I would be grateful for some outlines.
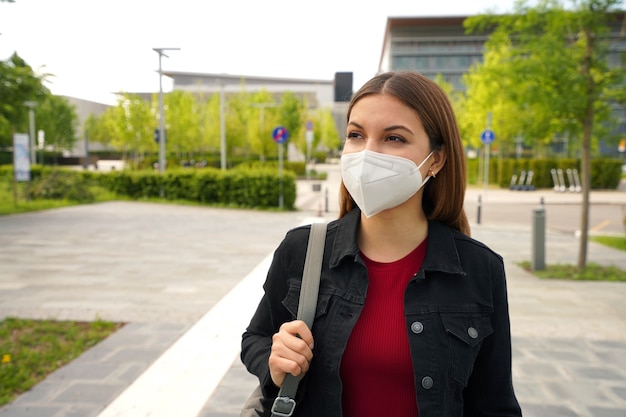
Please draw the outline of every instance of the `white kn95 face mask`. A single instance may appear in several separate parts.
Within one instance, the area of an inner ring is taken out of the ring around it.
[[[364,150],[359,152],[343,154],[341,158],[341,171],[344,184],[357,205],[368,218],[385,210],[396,207],[411,198],[427,182],[430,177],[423,180],[419,168],[431,157],[432,151],[418,166],[412,161],[405,158],[376,152],[368,150]]]

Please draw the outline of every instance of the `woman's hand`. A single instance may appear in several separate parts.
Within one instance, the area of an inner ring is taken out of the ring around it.
[[[273,335],[273,339],[269,361],[269,366],[271,378],[277,387],[281,387],[286,375],[290,373],[296,376],[303,374],[308,371],[313,355],[313,337],[311,331],[303,321],[297,320],[285,323],[280,327],[279,332]]]

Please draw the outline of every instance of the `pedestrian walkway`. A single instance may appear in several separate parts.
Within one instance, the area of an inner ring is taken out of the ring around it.
[[[0,410],[0,416],[91,417],[127,416],[234,417],[256,382],[238,360],[240,336],[256,306],[272,252],[288,229],[299,224],[337,218],[338,167],[324,166],[329,175],[325,182],[301,181],[298,185],[297,213],[277,213],[121,202],[67,208],[0,218],[0,318],[9,316],[82,320],[105,319],[128,323],[119,331]],[[560,206],[575,205],[580,196],[531,193],[472,189],[466,199],[473,235],[504,256],[507,270],[513,339],[514,383],[526,417],[626,417],[626,283],[539,280],[516,264],[531,257],[530,215],[540,195],[545,195],[548,221]],[[547,229],[546,258],[549,263],[575,263],[577,254],[576,217],[569,228]],[[626,256],[622,253],[590,242],[588,261],[626,267]],[[626,193],[595,193],[591,200],[611,209],[626,203]],[[470,207],[481,193],[483,216],[479,225]],[[598,224],[614,222],[612,210]]]

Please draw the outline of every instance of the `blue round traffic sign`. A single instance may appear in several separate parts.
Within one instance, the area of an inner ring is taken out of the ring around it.
[[[286,128],[282,126],[278,126],[273,130],[272,135],[273,139],[276,143],[281,144],[287,142],[288,136],[289,138],[289,133],[287,129]]]
[[[495,134],[492,130],[488,129],[485,129],[481,134],[481,140],[483,144],[491,144],[495,139]]]

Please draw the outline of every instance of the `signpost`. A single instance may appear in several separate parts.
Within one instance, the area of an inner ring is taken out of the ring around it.
[[[495,140],[495,133],[491,129],[491,118],[492,114],[489,111],[487,119],[487,126],[485,130],[481,134],[481,141],[484,145],[484,178],[483,178],[485,193],[486,194],[488,186],[489,176],[489,167],[490,147],[491,143]]]
[[[279,208],[282,209],[284,205],[283,188],[283,146],[287,141],[289,137],[289,132],[284,126],[278,126],[273,129],[272,135],[274,142],[278,143],[279,151]]]

